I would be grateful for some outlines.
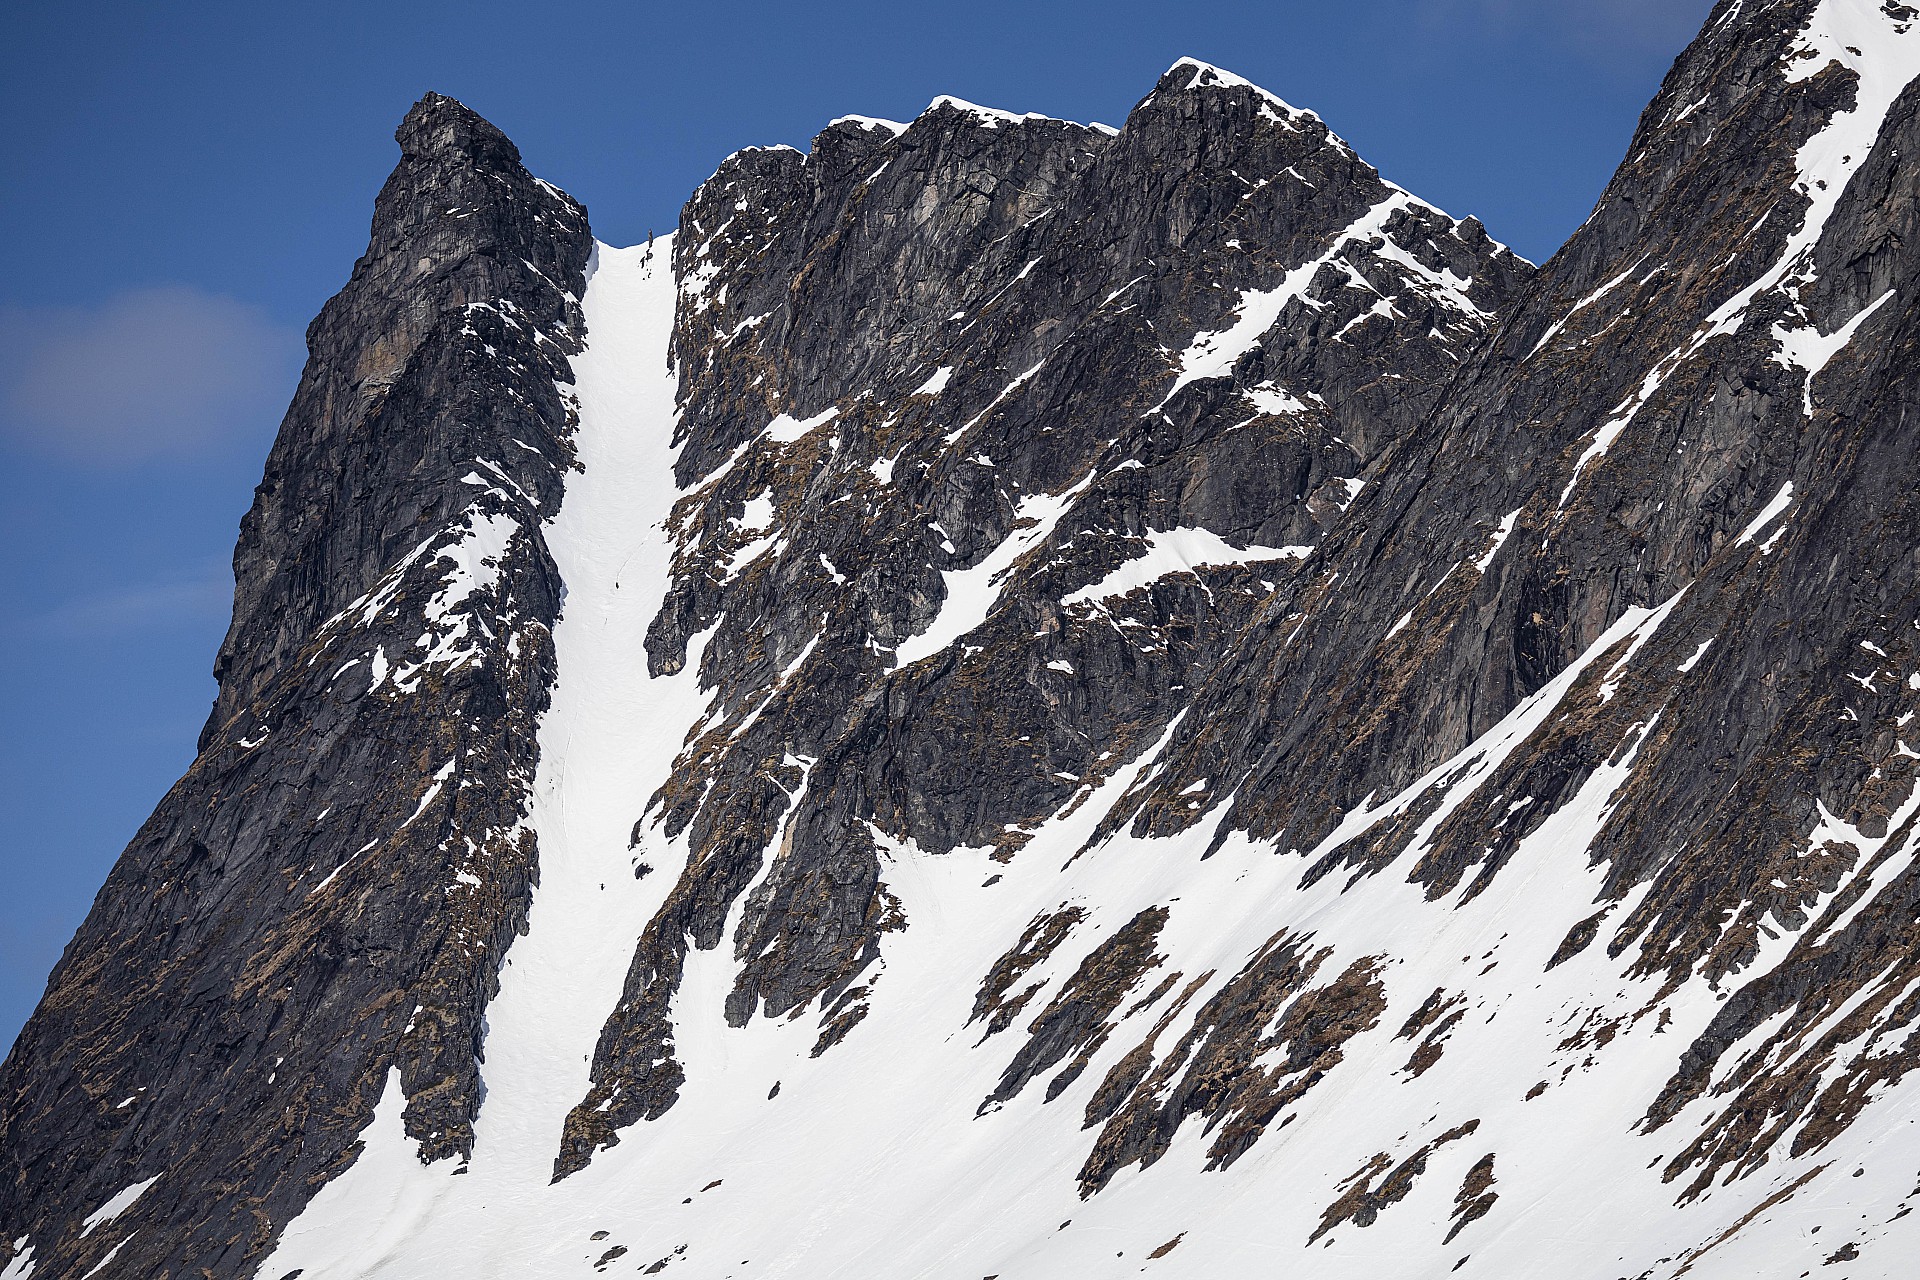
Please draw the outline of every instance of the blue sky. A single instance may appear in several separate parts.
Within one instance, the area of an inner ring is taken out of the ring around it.
[[[390,134],[410,103],[428,88],[459,97],[510,133],[533,170],[585,201],[600,239],[623,244],[672,227],[683,199],[732,149],[763,142],[802,146],[829,119],[849,112],[909,119],[937,95],[1115,125],[1178,56],[1213,61],[1319,113],[1389,177],[1541,261],[1586,217],[1666,68],[1706,16],[1708,0],[1373,0],[1360,3],[977,0],[967,3],[706,4],[349,0],[323,5],[12,2],[0,22],[0,520],[0,804],[0,1044],[10,1044],[117,853],[187,763],[214,690],[209,672],[230,603],[230,546],[300,365],[302,329],[363,250],[372,198],[397,156]]]

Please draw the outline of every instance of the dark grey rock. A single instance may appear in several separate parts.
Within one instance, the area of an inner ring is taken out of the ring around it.
[[[561,590],[541,535],[572,462],[572,413],[559,391],[582,333],[578,303],[591,244],[583,209],[526,173],[508,139],[456,101],[429,94],[400,125],[401,162],[376,201],[371,248],[309,331],[309,361],[240,535],[234,620],[216,668],[221,688],[196,761],[122,855],[0,1072],[0,1221],[9,1242],[31,1233],[36,1275],[80,1275],[121,1237],[79,1236],[80,1218],[127,1185],[161,1175],[138,1202],[138,1234],[115,1259],[125,1274],[245,1276],[317,1187],[347,1164],[392,1070],[407,1093],[406,1126],[426,1158],[461,1158],[471,1149],[483,1012],[507,943],[523,926],[538,854],[521,823],[534,766],[533,733],[554,675],[549,633]],[[455,601],[440,553],[489,520],[507,529],[493,582]]]

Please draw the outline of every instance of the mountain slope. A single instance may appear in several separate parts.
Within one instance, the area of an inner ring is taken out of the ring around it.
[[[1010,858],[1031,832],[1163,733],[1214,656],[1347,503],[1370,457],[1416,419],[1528,268],[1489,240],[1385,184],[1315,119],[1209,68],[1180,63],[1113,136],[1052,121],[1007,118],[941,100],[910,127],[845,122],[824,133],[810,156],[759,152],[726,167],[690,201],[675,262],[683,289],[674,338],[683,375],[675,579],[647,647],[655,671],[678,670],[691,634],[707,631],[699,672],[717,698],[641,826],[687,837],[694,861],[642,938],[626,993],[596,1051],[595,1086],[576,1112],[558,1171],[570,1172],[628,1123],[664,1112],[680,1082],[669,1009],[687,949],[731,940],[745,966],[727,1000],[730,1022],[785,1014],[825,997],[822,1050],[855,1021],[892,914],[879,883],[882,834],[934,853],[989,844]],[[1112,578],[1163,544],[1177,567],[1214,566],[1140,597]],[[969,271],[901,317],[885,308],[954,277],[926,256],[958,244]],[[879,316],[891,349],[877,370],[854,355],[880,339],[836,326]],[[738,930],[722,930],[728,911],[758,876]],[[1094,606],[1076,618],[1061,601],[1091,592]],[[1261,185],[1240,171],[1286,175]],[[995,212],[1008,187],[1023,201]]]
[[[591,242],[581,207],[525,172],[510,141],[455,101],[430,95],[401,124],[402,161],[377,200],[370,250],[309,331],[310,357],[237,547],[235,619],[217,665],[221,690],[195,762],[123,854],[7,1061],[0,1127],[8,1168],[0,1199],[16,1270],[31,1246],[41,1275],[78,1274],[124,1243],[133,1220],[87,1231],[81,1219],[129,1185],[148,1185],[138,1200],[139,1239],[116,1264],[154,1274],[245,1274],[288,1216],[344,1164],[391,1068],[407,1087],[406,1131],[434,1155],[468,1150],[484,1087],[478,1057],[501,956],[523,922],[539,855],[525,819],[537,726],[555,675],[549,630],[564,591],[543,539],[573,460],[564,384],[581,340],[577,299]]]
[[[237,554],[237,616],[202,757],[120,864],[5,1069],[4,1274],[421,1275],[1243,1275],[1898,1276],[1916,1250],[1914,769],[1920,649],[1912,437],[1920,395],[1920,13],[1890,0],[1725,0],[1669,75],[1592,219],[1541,269],[1384,181],[1316,118],[1214,67],[1176,63],[1117,131],[939,101],[913,122],[838,120],[806,152],[759,148],[729,158],[658,245],[591,249],[579,208],[527,176],[505,140],[445,98],[416,107],[356,279],[314,327],[312,361]]]

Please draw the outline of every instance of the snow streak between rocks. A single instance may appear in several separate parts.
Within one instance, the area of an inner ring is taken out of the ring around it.
[[[273,1277],[301,1267],[307,1277],[440,1274],[519,1274],[528,1236],[538,1236],[562,1199],[546,1191],[566,1111],[588,1089],[588,1063],[605,1014],[617,1000],[636,935],[672,881],[679,849],[628,846],[629,830],[644,795],[668,771],[681,729],[705,708],[691,677],[648,680],[642,639],[665,589],[671,545],[662,525],[676,495],[671,479],[674,378],[664,359],[674,300],[669,240],[648,248],[598,250],[584,303],[590,346],[576,361],[581,475],[570,481],[560,513],[546,532],[568,593],[554,637],[561,673],[540,730],[541,750],[531,823],[539,837],[541,877],[530,914],[530,930],[508,952],[499,994],[488,1008],[483,1074],[487,1090],[470,1164],[421,1166],[398,1121],[404,1098],[393,1074],[355,1166],[321,1191],[260,1272]],[[633,872],[642,859],[667,873],[642,880]]]
[[[584,1277],[661,1261],[678,1276],[1094,1276],[1135,1268],[1170,1238],[1183,1239],[1153,1269],[1171,1276],[1238,1274],[1297,1255],[1351,1172],[1377,1154],[1395,1162],[1433,1145],[1404,1199],[1386,1203],[1368,1228],[1337,1224],[1314,1272],[1329,1277],[1423,1276],[1472,1166],[1494,1153],[1495,1187],[1523,1188],[1532,1202],[1522,1224],[1469,1223],[1456,1242],[1479,1274],[1608,1278],[1722,1231],[1807,1169],[1794,1162],[1681,1211],[1653,1168],[1669,1141],[1619,1129],[1662,1085],[1677,1049],[1715,1013],[1716,998],[1697,988],[1665,998],[1597,949],[1543,973],[1548,957],[1602,882],[1583,854],[1633,767],[1633,751],[1598,772],[1526,842],[1487,892],[1467,903],[1435,902],[1391,868],[1348,887],[1338,875],[1301,888],[1301,861],[1235,835],[1203,862],[1213,822],[1165,842],[1122,836],[1075,860],[1105,806],[1097,801],[1048,826],[1005,867],[977,849],[931,858],[903,841],[885,841],[884,878],[910,923],[883,943],[885,971],[871,1016],[824,1059],[810,1059],[811,1025],[763,1019],[729,1030],[720,1015],[736,967],[727,947],[692,952],[675,1007],[687,1082],[680,1104],[563,1183],[546,1185],[552,1140],[565,1107],[579,1093],[597,1019],[648,905],[639,893],[600,909],[599,869],[564,864],[580,814],[546,806],[591,799],[565,780],[605,766],[578,754],[593,726],[567,723],[573,696],[609,692],[581,682],[563,617],[561,694],[549,723],[570,729],[543,759],[540,822],[547,874],[489,1023],[488,1101],[469,1173],[418,1165],[400,1127],[397,1079],[368,1132],[361,1164],[323,1191],[262,1275],[306,1267],[302,1280],[439,1275]],[[1100,944],[1145,909],[1166,908],[1159,969],[1200,987],[1152,1040],[1162,1057],[1181,1041],[1197,1010],[1281,929],[1329,951],[1321,973],[1380,956],[1388,1005],[1335,1066],[1228,1169],[1204,1173],[1202,1126],[1183,1125],[1166,1157],[1083,1201],[1071,1175],[1091,1136],[1082,1127],[1087,1096],[1170,1009],[1149,1001],[1127,1012],[1080,1079],[1050,1104],[1033,1088],[977,1118],[1015,1038],[965,1033],[973,985],[1037,915],[1066,907],[1081,913],[1065,944],[1023,976],[1048,999]],[[1448,789],[1443,811],[1463,802],[1504,756],[1557,714],[1585,669],[1652,633],[1666,608],[1626,616],[1557,682],[1404,796],[1356,814],[1325,848],[1391,816],[1436,781]],[[1431,1064],[1413,1072],[1403,1032],[1435,992],[1454,994],[1462,1015]],[[1824,1154],[1822,1168],[1895,1173],[1871,1151],[1893,1137],[1861,1125]],[[571,575],[570,620],[618,633],[556,539]],[[1776,1221],[1789,1229],[1831,1196],[1862,1191],[1817,1177]],[[1749,1261],[1690,1275],[1751,1275],[1747,1231],[1715,1253]],[[1908,1087],[1883,1102],[1891,1125],[1920,1114],[1920,1092]],[[625,858],[609,812],[606,895]],[[1118,797],[1151,762],[1150,751],[1101,790]],[[640,790],[612,786],[621,818]],[[625,590],[633,566],[608,552]],[[1472,1120],[1467,1137],[1437,1141]]]

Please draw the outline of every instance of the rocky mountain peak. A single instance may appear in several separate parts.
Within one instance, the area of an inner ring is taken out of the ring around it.
[[[454,98],[429,91],[411,107],[396,130],[395,137],[406,159],[459,158],[478,169],[518,170],[522,159],[516,146],[495,126]]]
[[[471,341],[493,324],[508,332],[486,360],[519,360],[535,403],[553,404],[552,376],[563,374],[577,319],[590,238],[585,212],[575,201],[526,173],[516,149],[491,125],[454,99],[430,94],[411,110],[397,133],[404,154],[375,201],[370,244],[349,281],[308,328],[309,360],[235,548],[237,591],[234,621],[215,667],[222,691],[205,733],[236,717],[323,623],[389,571],[419,535],[464,505],[462,482],[450,467],[486,431],[442,394],[455,377],[439,360],[465,361]],[[556,478],[526,464],[527,449],[492,449],[525,493],[544,493],[541,504],[557,503]],[[460,422],[441,435],[433,426],[445,416]],[[556,437],[544,446],[564,459],[564,440]],[[371,494],[390,495],[391,507],[365,501]],[[547,365],[546,384],[531,371]]]
[[[1234,73],[1191,57],[1181,57],[1162,75],[1149,97],[1211,91],[1224,93],[1228,96],[1250,98],[1285,120],[1319,120],[1317,113],[1295,107],[1276,94]]]
[[[1265,583],[1289,573],[1358,492],[1365,464],[1416,420],[1530,269],[1517,258],[1387,184],[1317,125],[1261,117],[1249,90],[1223,84],[1224,103],[1144,102],[1115,137],[1065,122],[939,106],[899,133],[852,120],[828,129],[810,154],[732,162],[689,203],[678,239],[681,483],[698,496],[677,507],[675,576],[647,638],[654,672],[681,672],[700,633],[699,677],[717,700],[634,838],[655,830],[701,849],[755,847],[784,825],[795,854],[764,884],[735,945],[757,956],[727,1000],[730,1019],[777,1016],[870,978],[884,924],[873,829],[940,853],[967,845],[1012,853],[1089,778],[1169,725]],[[595,1055],[595,1086],[573,1114],[557,1172],[571,1175],[637,1119],[671,1110],[682,1075],[662,1010],[694,945],[722,942],[731,895],[685,880],[640,947],[631,984]],[[963,726],[987,689],[1005,689],[981,782],[963,793],[906,776],[861,778],[855,748],[922,757]],[[1125,568],[1167,535],[1204,541],[1219,572],[1123,606]],[[1038,671],[1101,673],[1113,702],[1075,723]],[[803,809],[763,763],[774,754],[811,760]],[[822,909],[844,923],[804,944],[788,932]],[[821,1036],[824,1053],[867,1006],[852,999]],[[927,708],[907,723],[882,710],[904,696]],[[832,883],[803,868],[816,857],[836,865]],[[1092,381],[1113,389],[1092,400],[1070,390]]]

